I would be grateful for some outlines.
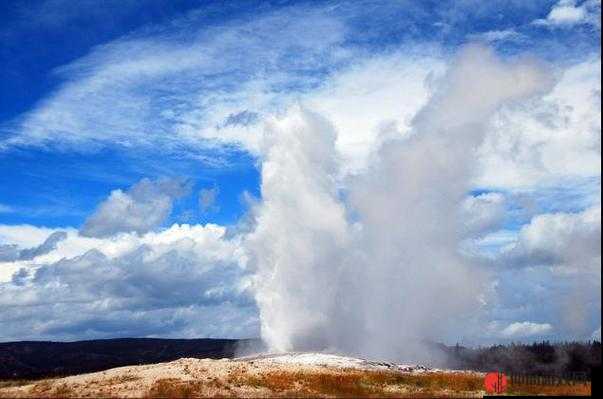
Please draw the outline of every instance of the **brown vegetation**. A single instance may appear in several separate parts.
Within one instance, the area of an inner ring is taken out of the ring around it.
[[[264,388],[277,395],[314,396],[361,397],[429,396],[436,394],[440,396],[453,396],[457,393],[478,395],[483,388],[482,376],[474,374],[428,373],[424,374],[413,374],[385,371],[339,370],[331,371],[274,371],[253,375],[243,375],[233,376],[233,382],[257,388]]]
[[[248,396],[237,388],[249,388],[262,392],[262,396],[285,397],[422,397],[439,396],[437,397],[479,396],[483,395],[483,376],[479,374],[439,372],[418,374],[401,373],[386,371],[339,370],[309,371],[272,371],[264,373],[248,373],[246,369],[232,374],[223,384],[216,380],[202,381],[184,381],[176,379],[164,379],[157,381],[150,391],[148,397],[168,397],[188,398],[212,396]],[[507,394],[548,395],[590,395],[590,384],[553,386],[543,385],[510,385]]]
[[[17,379],[19,380],[0,380],[0,389],[5,388],[13,387],[17,387],[27,385],[34,383],[35,383],[35,380],[21,379]]]
[[[53,384],[53,380],[43,380],[33,385],[31,392],[35,397],[54,398],[59,398],[78,397],[78,392],[74,388],[65,383]]]

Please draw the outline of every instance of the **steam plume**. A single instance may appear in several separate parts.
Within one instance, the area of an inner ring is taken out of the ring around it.
[[[269,122],[262,167],[262,201],[255,209],[256,230],[246,239],[253,265],[256,269],[256,297],[260,310],[262,337],[273,351],[314,349],[331,350],[383,358],[414,356],[408,343],[420,338],[439,338],[461,333],[466,317],[478,312],[484,276],[474,264],[459,253],[458,248],[462,235],[461,204],[471,186],[476,150],[483,139],[489,117],[502,105],[544,92],[551,83],[542,69],[527,60],[510,63],[499,60],[488,48],[469,46],[462,50],[438,85],[431,99],[415,117],[411,135],[386,140],[376,152],[367,170],[353,177],[338,179],[340,166],[334,144],[338,134],[326,119],[301,107],[291,110],[287,117]]]

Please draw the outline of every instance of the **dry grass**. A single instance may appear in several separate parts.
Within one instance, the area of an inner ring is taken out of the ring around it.
[[[230,382],[240,386],[247,386],[255,388],[264,388],[278,396],[285,396],[293,394],[299,396],[373,397],[410,396],[431,396],[435,394],[442,396],[452,396],[456,394],[479,393],[483,388],[483,379],[480,375],[464,374],[434,373],[419,374],[408,374],[385,371],[362,371],[358,370],[332,371],[274,371],[253,375],[248,374],[232,375]]]
[[[60,398],[79,397],[77,390],[65,383],[53,384],[53,380],[43,380],[43,381],[36,383],[33,387],[31,391],[32,394],[37,397],[52,398]]]
[[[235,396],[230,391],[230,387],[223,384],[218,380],[210,378],[206,381],[194,380],[183,381],[175,378],[158,379],[152,386],[147,395],[148,398],[188,398],[211,397],[230,397]]]
[[[32,389],[32,392],[36,394],[40,394],[40,395],[48,393],[52,388],[52,382],[49,380],[45,380],[35,384]]]
[[[239,385],[266,389],[277,396],[325,396],[348,397],[389,397],[472,396],[478,396],[484,393],[483,376],[478,374],[464,373],[435,373],[413,374],[384,371],[370,371],[349,370],[337,372],[329,371],[317,372],[300,371],[296,372],[276,371],[255,375],[242,375],[232,376],[230,382]],[[514,385],[510,384],[507,394],[514,395],[520,394],[535,395],[590,395],[591,390],[590,384],[576,385]]]
[[[185,381],[178,379],[162,379],[155,382],[146,396],[153,398],[183,398],[227,396],[241,396],[304,397],[369,397],[432,396],[436,394],[440,396],[454,396],[455,392],[480,394],[481,382],[480,377],[459,375],[452,379],[446,374],[412,375],[389,372],[375,372],[354,370],[316,371],[272,371],[254,374],[242,369],[230,372],[225,381],[214,379]]]
[[[52,396],[55,397],[67,398],[72,397],[79,397],[80,395],[71,387],[64,383],[55,387],[52,392]]]
[[[107,384],[111,385],[120,384],[124,384],[124,383],[136,381],[141,379],[140,377],[132,375],[125,375],[121,376],[115,377],[108,379]]]
[[[199,395],[194,395],[200,391],[194,385],[189,383],[187,384],[178,379],[160,379],[152,386],[147,397],[156,398],[191,398]]]
[[[372,374],[372,380],[377,381],[382,381],[382,384],[411,386],[432,391],[438,391],[445,390],[457,392],[476,391],[483,390],[483,378],[480,374],[458,373],[446,373],[442,372],[419,374],[405,374],[389,372],[380,372]]]
[[[15,387],[23,386],[32,384],[36,382],[36,380],[28,380],[22,379],[24,380],[0,380],[0,389],[4,388]]]

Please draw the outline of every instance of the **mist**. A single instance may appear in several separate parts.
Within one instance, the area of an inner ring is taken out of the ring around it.
[[[463,336],[487,301],[488,274],[485,268],[458,250],[465,231],[462,205],[472,187],[471,182],[475,172],[476,152],[484,138],[490,118],[499,108],[544,93],[552,87],[551,75],[534,60],[501,60],[489,48],[471,44],[460,50],[444,75],[436,81],[430,99],[413,118],[410,133],[403,135],[387,132],[373,152],[366,168],[352,176],[341,173],[343,165],[336,148],[337,137],[346,133],[336,130],[328,119],[299,104],[284,115],[267,121],[262,147],[261,199],[252,210],[255,228],[245,239],[254,276],[252,285],[260,313],[262,338],[270,351],[322,350],[392,360],[423,360],[427,354],[420,342]]]

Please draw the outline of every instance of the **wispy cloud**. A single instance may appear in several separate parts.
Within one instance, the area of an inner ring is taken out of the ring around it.
[[[525,40],[526,36],[520,33],[513,29],[507,29],[503,30],[499,30],[489,31],[478,33],[472,33],[467,37],[473,40],[486,41],[484,42],[491,43],[505,41],[518,41]]]
[[[86,56],[57,70],[56,75],[64,81],[51,95],[41,100],[32,110],[2,126],[9,134],[0,141],[0,151],[7,151],[17,146],[42,146],[71,151],[89,151],[109,146],[131,151],[159,150],[196,158],[218,168],[227,162],[229,150],[233,146],[258,153],[262,138],[261,123],[266,115],[281,112],[311,90],[321,86],[344,67],[353,67],[390,49],[389,36],[402,36],[402,48],[416,47],[433,56],[434,40],[441,34],[432,24],[420,23],[429,10],[426,6],[367,1],[376,16],[363,16],[363,4],[359,2],[336,2],[330,5],[311,7],[307,5],[266,8],[258,14],[237,16],[217,23],[205,20],[203,10],[194,11],[170,23],[145,28],[112,42],[96,47]],[[437,17],[450,23],[479,18],[504,6],[484,3],[475,8],[457,4],[437,10]],[[521,40],[524,36],[510,24],[507,28],[482,32],[469,32],[468,36],[492,42]],[[395,17],[405,19],[404,29],[398,24],[384,27],[382,19]],[[410,101],[398,101],[403,108]]]
[[[169,26],[142,32],[96,48],[87,56],[56,71],[67,82],[53,94],[40,102],[36,108],[13,123],[11,136],[0,143],[0,148],[7,149],[14,146],[50,146],[74,151],[89,150],[109,145],[138,150],[153,148],[203,157],[203,150],[219,151],[223,144],[241,145],[248,150],[257,149],[258,133],[250,134],[252,119],[246,124],[233,124],[231,115],[259,114],[282,106],[286,99],[317,84],[325,72],[347,57],[345,50],[337,51],[338,44],[343,40],[344,26],[338,19],[323,14],[320,9],[291,8],[266,14],[258,18],[245,18],[214,27],[199,26],[194,13]],[[305,29],[309,22],[313,29]]]
[[[211,211],[215,211],[219,209],[218,205],[216,204],[217,198],[219,194],[219,188],[213,187],[214,188],[204,189],[200,190],[199,195],[198,201],[199,203],[199,207],[202,213],[210,212]]]

